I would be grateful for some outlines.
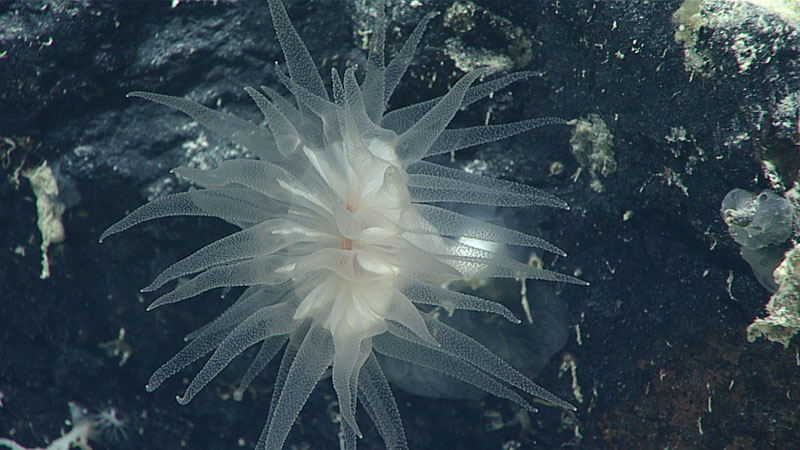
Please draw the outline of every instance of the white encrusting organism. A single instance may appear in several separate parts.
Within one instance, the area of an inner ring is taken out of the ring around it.
[[[101,410],[94,414],[89,414],[87,410],[75,402],[68,402],[70,420],[66,421],[72,428],[67,432],[62,431],[62,435],[48,444],[47,447],[25,447],[10,438],[0,438],[0,446],[14,450],[68,450],[76,448],[83,450],[93,450],[90,441],[101,441],[106,440],[107,444],[127,437],[127,424],[120,416],[116,407],[110,407]]]
[[[533,74],[517,72],[475,85],[488,71],[479,69],[464,76],[442,97],[388,112],[384,111],[434,13],[424,17],[394,59],[384,64],[385,17],[382,5],[379,9],[362,82],[357,81],[356,68],[332,72],[332,99],[280,0],[268,2],[289,73],[278,65],[276,75],[295,101],[267,87],[246,89],[266,118],[268,129],[181,98],[143,92],[129,94],[181,110],[200,123],[250,150],[258,158],[226,161],[213,170],[178,169],[174,172],[202,188],[161,198],[144,205],[105,231],[100,240],[148,220],[177,215],[216,216],[243,229],[207,246],[164,270],[144,291],[155,291],[176,278],[195,276],[154,301],[148,309],[184,300],[216,287],[248,286],[239,299],[217,319],[189,336],[189,344],[153,374],[146,388],[152,392],[166,379],[206,355],[212,354],[178,401],[184,405],[246,348],[260,343],[261,347],[235,394],[239,397],[260,371],[284,348],[266,423],[256,448],[281,449],[295,420],[316,384],[329,370],[339,402],[344,448],[353,449],[360,433],[355,416],[357,402],[369,414],[389,449],[407,448],[398,409],[374,351],[442,372],[534,411],[527,394],[568,409],[573,407],[528,379],[476,341],[416,307],[414,303],[499,314],[513,322],[519,322],[508,309],[498,303],[426,284],[470,277],[526,278],[586,284],[574,277],[537,268],[457,240],[462,237],[540,248],[563,256],[562,250],[534,236],[483,222],[428,203],[447,202],[502,206],[543,205],[567,209],[564,201],[529,186],[483,177],[428,162],[422,158],[498,140],[543,125],[564,121],[548,118],[460,129],[445,129],[458,110]]]

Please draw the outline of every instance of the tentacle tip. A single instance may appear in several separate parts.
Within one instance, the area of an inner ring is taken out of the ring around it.
[[[104,231],[98,239],[98,242],[102,244],[105,240],[105,239],[114,234],[116,234],[116,231],[111,231],[111,227],[110,227]]]
[[[131,91],[126,94],[126,98],[136,97],[139,98],[143,98],[143,94],[147,93],[143,91]]]
[[[345,417],[344,419],[344,423],[353,431],[358,438],[363,438],[363,435],[358,426],[357,422],[356,422],[354,417]]]
[[[155,291],[159,286],[154,283],[152,283],[140,289],[141,294],[142,293],[146,293]]]
[[[432,336],[428,336],[427,340],[426,338],[427,343],[431,345],[434,348],[440,348],[443,346]]]
[[[181,405],[185,405],[189,403],[191,399],[191,397],[187,397],[189,396],[185,394],[184,396],[176,396],[176,401]]]
[[[363,439],[363,435],[356,423],[353,423],[351,427],[357,438],[362,439]]]

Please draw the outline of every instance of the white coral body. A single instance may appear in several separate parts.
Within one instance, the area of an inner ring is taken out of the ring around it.
[[[213,170],[175,169],[177,173],[204,189],[168,196],[145,205],[105,231],[103,238],[149,219],[178,215],[215,215],[243,229],[207,246],[163,271],[145,291],[152,291],[177,278],[195,274],[194,278],[158,298],[149,308],[180,301],[220,286],[249,286],[239,300],[213,322],[190,336],[191,342],[152,376],[147,390],[158,388],[162,381],[213,350],[213,354],[178,401],[186,403],[245,348],[260,343],[262,347],[240,386],[239,394],[286,344],[266,425],[259,441],[258,448],[280,448],[310,392],[329,367],[339,400],[345,448],[354,448],[359,431],[354,416],[359,399],[390,448],[406,448],[405,437],[393,397],[373,351],[443,372],[534,410],[519,392],[530,394],[567,408],[571,406],[542,389],[472,339],[417,308],[414,303],[495,313],[517,322],[508,309],[495,302],[435,287],[426,283],[472,277],[519,277],[583,283],[575,278],[527,265],[453,239],[461,236],[563,252],[537,237],[481,222],[426,202],[455,202],[505,206],[543,205],[566,207],[559,199],[524,185],[489,179],[423,161],[426,157],[496,140],[548,123],[559,123],[558,119],[535,119],[509,124],[458,129],[445,129],[458,110],[530,74],[512,74],[472,87],[486,72],[481,70],[465,75],[445,96],[385,114],[386,105],[410,61],[431,14],[422,21],[396,57],[385,66],[383,56],[385,22],[382,10],[376,24],[364,80],[358,83],[355,67],[332,75],[332,100],[280,0],[269,0],[272,17],[287,59],[288,75],[278,68],[277,75],[296,103],[269,88],[246,89],[266,117],[268,130],[181,98],[141,92],[131,94],[176,108],[249,149],[258,159],[225,161]]]

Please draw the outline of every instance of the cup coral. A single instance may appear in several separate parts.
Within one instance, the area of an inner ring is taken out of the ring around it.
[[[175,279],[195,275],[153,302],[148,309],[184,300],[216,287],[248,286],[239,299],[217,319],[189,336],[189,344],[153,374],[146,388],[152,392],[166,379],[211,352],[211,356],[178,401],[185,404],[247,347],[262,345],[236,392],[240,393],[285,346],[266,423],[256,448],[280,449],[313,388],[329,369],[339,402],[344,448],[353,449],[360,433],[355,414],[358,402],[374,421],[388,448],[407,448],[397,406],[374,352],[435,369],[534,411],[525,394],[573,410],[572,406],[540,387],[470,337],[441,322],[416,305],[429,305],[499,314],[514,322],[519,322],[508,309],[498,303],[427,284],[470,277],[515,277],[586,284],[576,278],[531,266],[457,240],[466,237],[565,253],[538,237],[486,223],[429,203],[448,202],[502,206],[544,205],[567,209],[562,200],[527,185],[487,178],[428,162],[423,158],[497,140],[546,124],[564,122],[558,119],[532,119],[508,124],[446,129],[458,110],[532,74],[518,72],[475,85],[488,71],[479,69],[464,76],[442,97],[387,112],[387,103],[405,72],[432,14],[424,17],[394,59],[384,64],[385,17],[380,7],[362,82],[358,81],[354,66],[340,74],[332,70],[332,99],[280,0],[268,1],[288,72],[277,66],[276,75],[294,99],[285,98],[269,87],[245,88],[266,118],[268,129],[181,98],[143,92],[129,94],[175,108],[248,149],[257,159],[229,160],[210,170],[178,169],[174,172],[202,188],[152,200],[106,230],[100,240],[147,220],[179,215],[214,216],[239,226],[242,230],[208,245],[164,270],[144,291],[154,291]]]

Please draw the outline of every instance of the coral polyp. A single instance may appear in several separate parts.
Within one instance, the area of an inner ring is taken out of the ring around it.
[[[100,240],[148,220],[181,215],[218,217],[242,229],[203,248],[165,269],[144,291],[155,291],[173,280],[193,276],[154,301],[149,308],[178,302],[218,287],[246,286],[240,298],[214,321],[189,336],[189,344],[153,374],[146,388],[152,392],[165,380],[206,355],[212,354],[178,401],[185,404],[247,347],[261,346],[237,391],[238,396],[284,347],[267,421],[256,448],[282,448],[290,429],[316,384],[329,370],[338,399],[344,448],[354,448],[361,434],[354,414],[359,403],[376,425],[388,448],[407,448],[397,406],[375,352],[439,371],[534,411],[529,395],[570,410],[575,408],[539,386],[469,336],[440,321],[425,309],[428,305],[498,314],[513,322],[520,322],[500,303],[438,287],[439,283],[466,278],[522,278],[586,284],[571,276],[531,266],[470,243],[465,238],[543,249],[563,256],[562,250],[535,236],[484,222],[433,204],[442,202],[515,207],[533,205],[567,208],[566,202],[526,185],[484,177],[425,161],[426,157],[451,152],[511,136],[539,126],[564,122],[549,118],[457,129],[446,128],[459,110],[531,74],[518,72],[478,83],[490,74],[484,68],[466,74],[442,97],[387,112],[387,104],[408,67],[426,26],[435,14],[425,16],[392,61],[384,63],[385,17],[380,7],[362,81],[358,79],[356,67],[332,71],[330,94],[280,0],[269,0],[272,19],[286,59],[286,67],[276,66],[277,77],[291,96],[285,97],[270,87],[245,88],[266,119],[266,128],[181,98],[143,92],[129,94],[174,108],[249,150],[255,159],[228,160],[209,170],[178,168],[175,173],[201,189],[169,195],[144,205],[105,231]]]

